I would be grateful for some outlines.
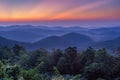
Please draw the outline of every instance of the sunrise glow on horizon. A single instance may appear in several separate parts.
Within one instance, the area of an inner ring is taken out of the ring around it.
[[[34,22],[41,21],[39,22],[52,21],[50,22],[59,21],[78,21],[97,21],[95,20],[106,21],[116,22],[120,21],[120,11],[119,9],[120,5],[120,0],[0,0],[0,22],[7,22],[5,23],[12,22]]]

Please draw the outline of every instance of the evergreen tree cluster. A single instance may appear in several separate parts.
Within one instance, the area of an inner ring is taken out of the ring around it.
[[[116,52],[118,54],[112,53],[116,55],[110,55],[104,48],[97,50],[94,49],[90,47],[85,50],[81,51],[82,52],[78,51],[76,47],[69,47],[64,50],[59,49],[55,49],[52,51],[48,51],[44,49],[40,49],[32,51],[26,51],[24,47],[17,45],[13,46],[15,47],[10,48],[6,46],[0,48],[0,80],[120,80],[120,48],[118,48]]]

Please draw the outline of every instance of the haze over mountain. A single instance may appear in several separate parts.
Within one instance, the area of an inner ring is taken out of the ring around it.
[[[114,49],[116,49],[120,47],[120,37],[117,38],[112,40],[109,40],[96,43],[95,44],[94,46],[98,48],[102,48],[101,47],[113,50]]]
[[[26,42],[33,42],[37,41],[46,37],[55,35],[57,36],[62,35],[66,33],[73,32],[73,31],[76,32],[77,30],[82,31],[84,30],[84,28],[78,27],[64,28],[66,27],[51,27],[39,26],[25,25],[19,26],[21,25],[17,25],[15,26],[1,27],[0,28],[0,36],[2,36],[6,38],[19,41]]]
[[[32,43],[28,43],[22,42],[11,40],[1,37],[0,38],[0,46],[6,46],[4,45],[12,46],[16,44],[22,45],[28,49],[32,49],[43,48],[49,49],[58,48],[64,48],[70,46],[76,46],[77,48],[77,46],[81,48],[87,47],[92,41],[93,43],[93,40],[89,37],[85,35],[77,33],[72,33],[74,32],[66,34],[65,34],[61,36],[52,36],[48,37],[36,42]]]
[[[12,27],[7,28],[5,27],[0,27],[0,46],[6,45],[11,46],[18,44],[22,45],[28,49],[28,50],[32,49],[43,48],[49,49],[58,48],[64,48],[70,46],[75,46],[81,48],[79,49],[83,49],[89,46],[92,46],[96,48],[101,48],[103,47],[109,49],[114,49],[118,47],[120,47],[120,29],[119,27],[105,28],[89,29],[77,27],[68,27],[70,28],[58,27],[53,28],[47,27],[31,27],[29,28],[28,26],[24,27],[25,28],[18,26],[20,27],[16,26],[14,28]]]
[[[102,41],[111,40],[116,38],[120,36],[120,29],[119,25],[118,27],[105,28],[101,28],[91,29],[74,26],[75,27],[62,27],[58,26],[50,27],[44,26],[40,26],[24,25],[12,25],[14,26],[0,27],[0,36],[5,37],[5,38],[14,40],[24,42],[31,42],[29,43],[33,42],[32,43],[40,40],[47,37],[52,36],[63,36],[61,35],[69,33],[74,32],[86,35],[90,37],[95,41]]]

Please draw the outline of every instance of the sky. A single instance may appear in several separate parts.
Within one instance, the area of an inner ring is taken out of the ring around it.
[[[6,25],[9,24],[26,24],[43,25],[53,25],[72,26],[97,26],[120,25],[120,5],[120,0],[0,0],[0,24]]]

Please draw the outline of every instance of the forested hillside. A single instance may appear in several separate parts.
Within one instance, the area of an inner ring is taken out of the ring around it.
[[[28,52],[23,47],[19,45],[16,45],[11,48],[10,48],[6,46],[0,48],[0,79],[3,80],[119,80],[120,78],[120,48],[116,49],[115,53],[112,53],[115,55],[110,55],[104,48],[97,50],[94,49],[90,47],[85,50],[80,51],[75,47],[69,47],[63,50],[57,49],[55,49],[50,52],[44,49],[40,49]]]

